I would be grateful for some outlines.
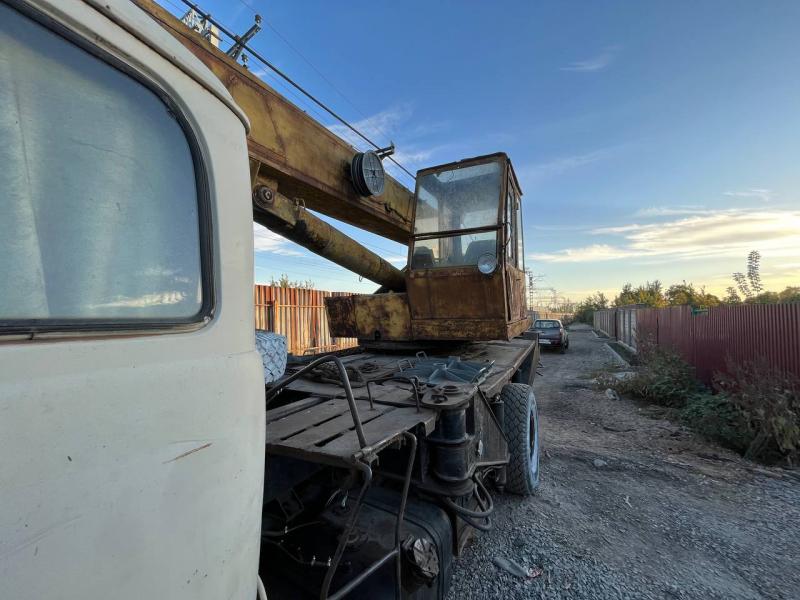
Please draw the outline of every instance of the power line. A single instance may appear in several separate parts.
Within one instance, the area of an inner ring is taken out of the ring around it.
[[[309,92],[281,70],[266,59],[247,44],[242,44],[243,49],[247,50],[250,54],[318,106],[339,122],[376,149],[381,149],[381,146],[373,141],[338,114]],[[231,32],[208,14],[204,12],[194,3],[188,0],[181,0],[182,3],[193,10],[203,19],[214,25],[222,32],[236,42],[237,36]],[[413,179],[416,177],[401,164],[390,156],[387,156],[389,160],[401,169]]]
[[[296,54],[323,80],[354,110],[364,119],[368,119],[368,116],[357,106],[319,69],[293,44],[271,23],[265,19],[264,22],[269,29],[289,48]],[[255,15],[259,15],[254,6],[245,0],[239,0],[239,2],[250,10]],[[377,125],[372,125],[376,132],[387,138],[391,137],[382,128]]]

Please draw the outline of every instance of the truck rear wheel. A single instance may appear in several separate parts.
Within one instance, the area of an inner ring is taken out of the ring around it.
[[[538,415],[535,397],[531,386],[518,383],[509,383],[502,388],[501,396],[504,406],[505,433],[508,440],[510,459],[508,467],[506,488],[511,492],[522,495],[531,495],[538,486],[539,480],[539,454]]]

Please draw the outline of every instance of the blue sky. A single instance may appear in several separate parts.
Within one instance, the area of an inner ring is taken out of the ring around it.
[[[527,267],[544,277],[539,285],[576,300],[598,289],[613,295],[625,282],[639,283],[658,278],[668,284],[686,280],[722,294],[733,271],[744,270],[746,254],[754,248],[762,253],[762,278],[770,290],[800,283],[800,171],[797,167],[800,138],[800,2],[792,2],[477,2],[303,2],[247,0],[268,22],[252,43],[255,48],[373,137],[396,144],[400,161],[413,169],[500,150],[508,152],[523,186]],[[376,286],[264,230],[256,232],[256,281],[264,282],[285,272],[293,279],[314,281],[317,288],[369,292]],[[202,6],[234,31],[243,32],[253,21],[253,12],[240,0],[201,2]],[[340,227],[402,267],[405,247],[345,226]],[[295,97],[267,71],[251,61],[252,70],[336,132],[343,133],[332,120]],[[161,2],[176,13],[173,0]]]

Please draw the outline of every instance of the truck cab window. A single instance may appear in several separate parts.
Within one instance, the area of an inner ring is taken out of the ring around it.
[[[193,155],[186,134],[170,108],[149,88],[117,68],[6,5],[0,4],[0,197],[0,322],[71,320],[138,322],[194,319],[203,307],[201,244],[201,214]]]

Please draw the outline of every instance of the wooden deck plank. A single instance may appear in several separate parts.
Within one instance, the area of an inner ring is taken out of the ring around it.
[[[339,399],[332,399],[292,414],[267,424],[266,431],[267,438],[272,441],[289,437],[309,428],[313,427],[327,420],[335,418],[345,413],[350,414],[347,399],[341,398]],[[369,402],[355,400],[359,413],[369,410]]]
[[[267,424],[295,413],[326,401],[326,398],[317,396],[312,396],[292,403],[269,410],[266,413],[266,422]]]
[[[421,423],[426,425],[426,431],[433,426],[436,416],[434,411],[424,409],[418,413],[415,408],[397,408],[384,414],[363,426],[365,437],[368,445],[375,450],[379,450],[399,437],[402,433],[411,429]],[[329,455],[347,456],[351,455],[359,450],[359,444],[355,431],[350,431],[317,449]]]
[[[320,444],[338,435],[342,435],[347,432],[356,430],[351,414],[349,410],[345,413],[316,427],[311,427],[295,435],[281,440],[281,444],[291,447],[300,448],[307,448],[312,451]],[[393,407],[382,405],[376,405],[374,410],[369,409],[360,412],[360,418],[364,426],[392,409]]]

